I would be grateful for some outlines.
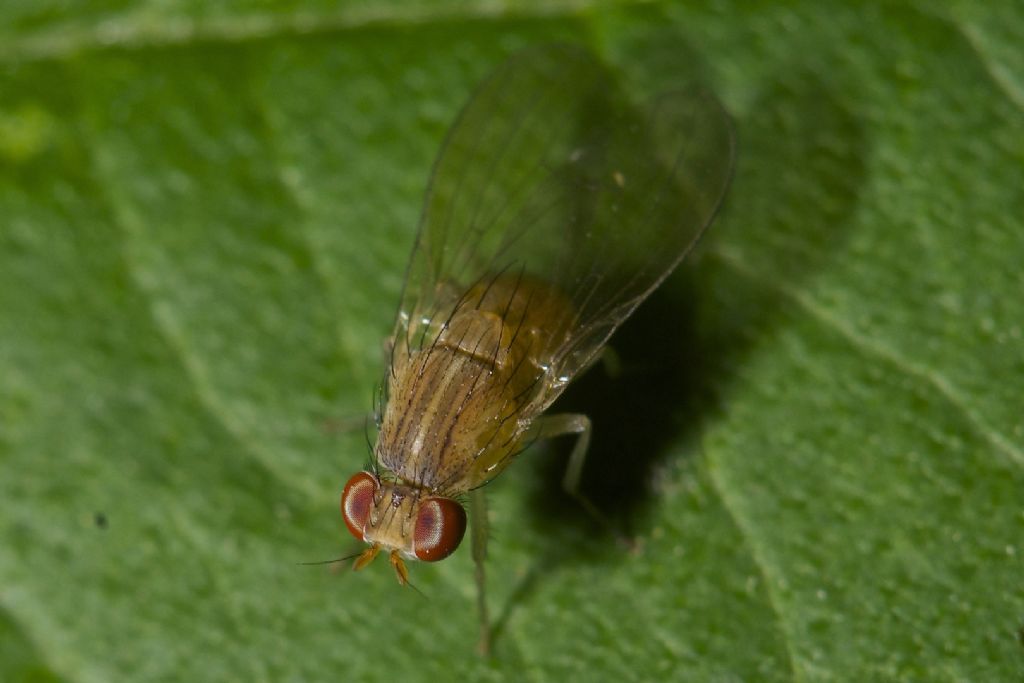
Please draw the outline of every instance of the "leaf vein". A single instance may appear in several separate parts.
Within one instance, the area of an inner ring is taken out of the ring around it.
[[[915,362],[875,339],[860,332],[830,312],[807,294],[782,284],[771,284],[774,288],[828,328],[834,331],[863,353],[882,359],[908,376],[933,388],[972,425],[979,435],[997,451],[1018,466],[1024,466],[1024,451],[984,419],[980,413],[972,408],[960,389],[951,381],[933,368]],[[745,263],[739,255],[727,248],[719,247],[712,252],[725,264],[744,277],[764,283],[768,279]]]
[[[739,511],[741,507],[728,493],[731,489],[721,478],[721,471],[709,460],[708,477],[713,489],[722,503],[723,508],[729,516],[743,540],[743,544],[748,548],[754,563],[761,575],[769,605],[779,624],[783,635],[782,640],[784,644],[790,669],[796,681],[801,680],[797,663],[797,656],[794,647],[794,639],[787,623],[776,588],[782,582],[774,577],[769,564],[754,540],[756,536],[746,525]]]
[[[200,20],[184,16],[164,16],[156,17],[116,16],[84,26],[59,26],[23,37],[6,35],[0,43],[0,63],[55,59],[113,48],[134,50],[181,45],[198,42],[240,43],[289,35],[308,36],[354,31],[374,27],[390,27],[403,28],[459,21],[491,22],[508,19],[554,18],[577,14],[589,5],[583,0],[563,0],[526,10],[508,10],[499,5],[480,5],[470,10],[462,9],[438,10],[426,5],[419,9],[367,5],[359,9],[346,8],[336,12],[297,11],[287,14],[263,13],[255,12],[242,15],[229,15]]]

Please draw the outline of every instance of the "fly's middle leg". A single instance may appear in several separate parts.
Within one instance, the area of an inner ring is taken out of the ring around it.
[[[627,547],[632,548],[633,544],[615,529],[615,525],[594,504],[582,491],[580,487],[583,471],[592,431],[592,423],[586,415],[572,413],[545,415],[537,419],[530,429],[536,431],[531,435],[539,439],[547,439],[567,435],[576,435],[577,439],[570,454],[569,461],[562,481],[563,489],[577,501],[591,517],[608,530]]]
[[[537,439],[548,439],[565,435],[576,435],[577,439],[572,449],[562,483],[565,491],[578,500],[588,513],[598,518],[603,517],[593,504],[579,489],[592,431],[592,423],[586,415],[566,413],[542,416],[532,425],[537,431],[536,435]]]

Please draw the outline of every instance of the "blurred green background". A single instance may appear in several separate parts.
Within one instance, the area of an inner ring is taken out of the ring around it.
[[[1024,6],[1019,3],[788,3],[386,2],[42,2],[6,2],[0,10],[0,681],[647,680],[1020,680],[1024,675],[1024,349]],[[717,92],[738,121],[739,161],[728,204],[699,250],[615,339],[623,368],[614,378],[596,369],[565,400],[597,420],[587,490],[640,542],[636,553],[623,552],[562,497],[558,485],[564,448],[536,447],[492,485],[491,606],[500,623],[494,659],[478,658],[470,553],[411,571],[424,597],[398,587],[385,562],[359,574],[297,564],[351,551],[336,505],[343,481],[369,459],[363,436],[338,424],[368,411],[431,163],[447,127],[479,79],[519,47],[556,39],[587,45],[632,85],[652,92],[699,79]]]

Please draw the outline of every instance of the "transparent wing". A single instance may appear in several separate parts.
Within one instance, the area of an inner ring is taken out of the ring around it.
[[[634,108],[602,65],[583,50],[566,45],[549,45],[514,56],[483,82],[450,131],[434,167],[394,331],[395,345],[412,350],[432,341],[468,291],[505,272],[544,283],[571,303],[545,325],[561,332],[532,354],[545,373],[544,387],[525,410],[534,414],[545,409],[577,373],[590,364],[612,333],[684,257],[713,218],[728,185],[735,153],[731,120],[713,95],[700,89],[662,95],[646,109]]]

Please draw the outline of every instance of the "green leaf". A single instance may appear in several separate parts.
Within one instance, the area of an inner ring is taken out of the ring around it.
[[[286,680],[1015,680],[1024,676],[1024,421],[1021,398],[1024,375],[1024,81],[1020,49],[1024,12],[1019,4],[884,5],[713,3],[711,7],[533,2],[512,12],[494,4],[239,2],[227,3],[11,3],[0,10],[0,534],[0,679],[7,681]],[[445,131],[478,80],[520,46],[554,39],[587,44],[635,87],[655,91],[701,79],[720,95],[737,120],[739,163],[727,206],[698,252],[614,339],[622,369],[612,378],[596,368],[565,400],[595,417],[594,451],[585,482],[594,499],[637,535],[638,550],[628,554],[594,528],[559,491],[560,446],[533,448],[488,488],[493,528],[488,569],[498,636],[494,659],[477,658],[474,571],[466,549],[440,564],[411,567],[418,593],[398,588],[385,562],[362,572],[296,565],[352,551],[337,509],[341,485],[370,457],[362,437],[338,425],[368,411],[430,167]]]

